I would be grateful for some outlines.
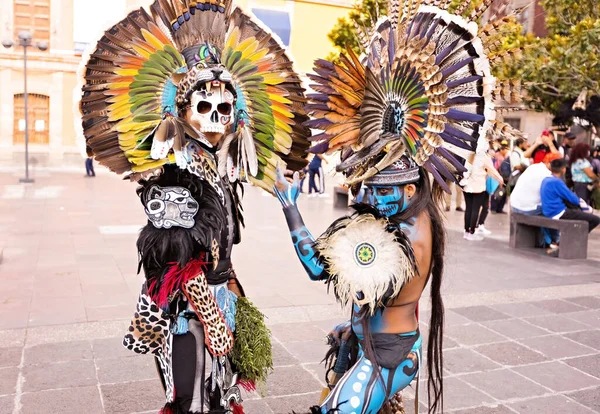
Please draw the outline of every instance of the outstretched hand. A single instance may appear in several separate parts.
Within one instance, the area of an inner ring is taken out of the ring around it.
[[[294,172],[291,182],[285,177],[284,172],[283,165],[279,164],[276,171],[276,178],[273,190],[284,208],[289,207],[296,204],[298,198],[300,193],[299,176],[298,172]]]

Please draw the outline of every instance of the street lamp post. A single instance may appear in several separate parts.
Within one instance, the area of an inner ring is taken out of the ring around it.
[[[32,46],[32,34],[28,31],[21,31],[18,35],[18,39],[15,43],[11,40],[3,40],[2,45],[7,49],[12,47],[16,44],[23,47],[24,81],[23,93],[24,97],[24,104],[25,136],[25,160],[26,174],[25,178],[21,178],[19,182],[27,183],[31,183],[35,181],[29,177],[29,157],[28,150],[29,138],[28,103],[27,80],[27,48]],[[43,52],[48,49],[48,44],[45,42],[36,42],[35,47]]]

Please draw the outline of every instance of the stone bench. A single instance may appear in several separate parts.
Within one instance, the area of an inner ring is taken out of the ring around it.
[[[333,193],[333,204],[334,208],[339,209],[347,209],[349,205],[349,197],[348,190],[344,187],[339,185],[335,185]]]
[[[510,247],[519,249],[535,247],[540,228],[546,228],[558,230],[560,233],[560,241],[559,258],[564,259],[587,259],[587,251],[589,227],[587,221],[571,220],[556,220],[541,216],[534,216],[511,213],[510,224],[510,238],[509,243]]]

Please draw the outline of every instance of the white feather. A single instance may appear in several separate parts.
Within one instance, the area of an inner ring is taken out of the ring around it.
[[[394,298],[398,295],[402,288],[414,275],[414,266],[392,233],[386,231],[387,221],[377,219],[369,214],[350,219],[345,227],[324,238],[317,240],[317,247],[324,260],[328,265],[331,275],[335,275],[334,280],[335,293],[343,307],[347,307],[356,304],[360,306],[368,306],[372,313],[384,305],[384,296]],[[376,253],[375,258],[370,265],[361,265],[356,258],[356,248],[363,243],[367,243],[373,247]]]
[[[248,171],[251,176],[255,177],[258,173],[258,161],[256,151],[256,147],[251,132],[249,128],[245,126],[241,132],[242,137],[241,138],[244,142],[245,156],[247,163]]]

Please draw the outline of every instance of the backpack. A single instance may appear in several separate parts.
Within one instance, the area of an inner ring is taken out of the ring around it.
[[[509,181],[508,180],[511,175],[512,170],[510,162],[510,157],[507,157],[501,164],[498,170],[498,171],[505,181]]]

